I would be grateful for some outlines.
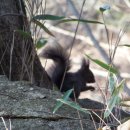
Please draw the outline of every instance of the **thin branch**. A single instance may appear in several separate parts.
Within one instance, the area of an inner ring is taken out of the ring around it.
[[[91,29],[87,23],[83,23],[84,27],[84,29],[86,33],[90,38],[93,42],[94,46],[98,49],[101,55],[108,64],[110,61],[108,56],[104,50],[99,44],[99,43],[94,36],[91,30]],[[79,13],[71,0],[67,0],[70,6],[69,6],[75,16],[78,17],[79,15]]]

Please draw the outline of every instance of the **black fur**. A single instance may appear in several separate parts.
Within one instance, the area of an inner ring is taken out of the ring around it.
[[[54,61],[54,65],[53,65],[49,68],[47,72],[52,80],[60,90],[61,92],[65,92],[70,89],[73,88],[74,88],[74,94],[70,94],[72,95],[69,97],[74,98],[74,97],[78,98],[79,96],[81,91],[91,90],[92,92],[94,89],[95,88],[91,86],[87,86],[86,83],[94,83],[95,81],[95,80],[94,76],[92,72],[89,68],[89,62],[84,59],[82,60],[82,64],[80,69],[76,72],[72,73],[73,72],[67,72],[70,70],[71,66],[70,61],[67,54],[59,44],[58,46],[54,47],[49,47],[44,50],[40,55],[41,56],[48,59],[52,59]],[[65,74],[65,78],[64,75],[64,73]],[[64,77],[64,81],[63,78],[63,76]],[[63,83],[62,82],[63,79]]]

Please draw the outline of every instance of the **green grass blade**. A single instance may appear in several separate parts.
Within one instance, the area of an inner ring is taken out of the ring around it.
[[[58,24],[68,22],[78,22],[78,21],[87,23],[98,24],[104,24],[102,22],[91,20],[78,19],[65,19],[61,20]]]
[[[36,48],[39,49],[44,46],[47,42],[48,41],[43,38],[41,38],[37,41],[36,46]]]
[[[118,46],[123,46],[130,47],[130,44],[123,44],[121,45]]]
[[[47,30],[49,29],[45,27],[44,24],[39,21],[38,21],[35,19],[33,19],[33,22],[45,31],[45,32],[54,37],[54,36],[51,31]]]
[[[28,32],[26,32],[22,30],[14,30],[17,32],[22,36],[25,38],[31,38],[31,34]]]
[[[81,107],[77,104],[75,102],[67,101],[66,101],[62,99],[56,99],[59,101],[75,109],[88,114],[91,114],[88,110]]]
[[[119,73],[118,72],[116,69],[109,65],[97,59],[94,59],[92,58],[88,55],[86,55],[88,58],[103,68],[115,74]]]
[[[115,74],[111,73],[110,72],[108,79],[109,83],[108,87],[111,93],[111,95],[113,91],[116,86],[117,80],[117,78]]]
[[[125,79],[123,79],[120,83],[117,88],[118,93],[121,93],[123,91],[124,87]]]
[[[33,17],[33,19],[42,20],[60,20],[59,24],[60,23],[69,22],[78,22],[78,21],[87,23],[100,24],[104,24],[102,22],[91,20],[77,19],[69,19],[71,18],[67,19],[66,17],[66,20],[64,16],[60,16],[45,14],[47,15],[37,15]]]
[[[65,93],[62,98],[62,100],[66,101],[67,100],[68,100],[70,95],[73,91],[73,89],[71,89],[66,92]],[[53,114],[54,113],[64,104],[62,102],[58,101],[57,102],[53,110]]]
[[[120,103],[121,101],[120,96],[119,98],[119,94],[123,91],[124,85],[125,80],[122,80],[118,86],[114,88],[113,92],[110,99],[108,103],[108,108],[105,112],[104,114],[104,118],[108,117],[110,114],[112,110],[115,106],[116,105]]]
[[[37,15],[33,17],[33,19],[44,20],[60,20],[66,18],[64,16],[60,16],[45,14],[47,15]]]

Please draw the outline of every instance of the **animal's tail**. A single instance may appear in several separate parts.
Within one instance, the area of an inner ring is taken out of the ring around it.
[[[51,72],[50,76],[54,83],[59,87],[60,87],[63,76],[66,70],[67,72],[70,68],[70,61],[67,53],[66,50],[65,50],[58,44],[57,43],[55,47],[50,46],[46,47],[40,55],[41,56],[48,59],[52,59],[54,61],[54,65],[49,68]]]

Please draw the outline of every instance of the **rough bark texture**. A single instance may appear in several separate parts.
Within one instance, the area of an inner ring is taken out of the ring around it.
[[[21,4],[19,0],[0,0],[0,74],[5,74],[11,80],[24,80],[29,81],[32,83],[34,83],[39,86],[47,88],[52,88],[52,84],[49,78],[46,73],[42,67],[38,57],[36,53],[32,39],[29,37],[26,38],[21,35],[16,30],[20,29],[21,30],[28,31],[28,23],[26,17],[22,17],[25,16],[25,11],[20,7],[24,7],[19,5],[21,5]]]

